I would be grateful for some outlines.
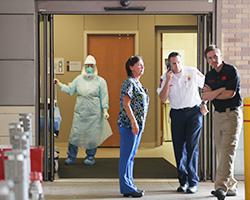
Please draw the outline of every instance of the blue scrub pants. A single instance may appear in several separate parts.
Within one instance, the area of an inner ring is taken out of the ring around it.
[[[198,169],[199,147],[199,141],[201,129],[202,125],[203,117],[200,111],[200,106],[196,106],[192,108],[176,109],[171,109],[170,113],[172,137],[176,162],[177,164],[178,177],[180,185],[188,184],[190,187],[198,185],[199,178],[198,175]]]
[[[75,161],[77,156],[78,150],[78,146],[74,145],[69,143],[68,147],[68,151],[67,154],[69,159],[73,161]],[[97,148],[93,148],[95,149],[86,149],[86,152],[85,150],[87,157],[91,158],[92,156],[92,159],[95,155],[97,150]]]
[[[123,127],[119,127],[120,135],[120,151],[119,172],[119,176],[120,190],[121,194],[131,193],[132,192],[136,192],[137,188],[134,183],[133,177],[133,173],[134,159],[136,153],[139,146],[142,134],[142,129],[140,129],[139,133],[136,135],[133,134],[132,129],[127,128]]]

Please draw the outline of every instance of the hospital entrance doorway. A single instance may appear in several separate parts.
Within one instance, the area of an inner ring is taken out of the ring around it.
[[[65,93],[61,92],[59,87],[55,88],[53,80],[55,78],[66,84],[70,82],[81,73],[82,68],[85,57],[89,54],[95,56],[99,75],[107,81],[109,93],[109,111],[110,117],[109,121],[113,131],[113,136],[106,140],[101,147],[97,149],[96,159],[113,159],[117,166],[119,157],[119,135],[117,125],[117,121],[119,110],[121,84],[127,77],[125,69],[125,62],[132,55],[138,54],[142,55],[145,62],[145,73],[142,81],[149,90],[151,102],[146,126],[140,147],[136,156],[141,159],[149,160],[150,165],[144,164],[140,168],[146,168],[153,173],[154,169],[158,166],[150,168],[151,164],[162,162],[165,166],[166,161],[175,169],[175,162],[171,139],[167,135],[163,135],[158,125],[162,118],[158,118],[158,98],[155,91],[156,91],[160,77],[160,69],[162,66],[158,60],[165,55],[156,53],[158,47],[156,43],[159,25],[170,29],[174,26],[167,26],[175,16],[163,15],[159,16],[129,15],[48,15],[41,15],[40,26],[40,77],[40,96],[43,106],[40,107],[40,111],[44,113],[44,127],[50,128],[40,132],[44,139],[40,144],[48,147],[45,158],[45,172],[47,175],[47,179],[54,180],[53,172],[54,150],[58,150],[62,159],[61,166],[65,167],[64,162],[67,152],[68,140],[72,124],[76,96],[70,96]],[[62,119],[58,137],[53,138],[53,120],[50,124],[50,120],[54,115],[54,105],[55,101],[60,110]],[[78,159],[77,166],[81,169],[86,166],[83,165],[83,160],[85,156],[85,149],[79,147]],[[195,32],[197,31],[197,17],[191,14],[189,23],[196,27]],[[181,47],[173,46],[167,46],[172,50],[179,50]],[[100,172],[105,172],[105,166],[99,166]],[[111,173],[118,175],[118,166]],[[162,141],[160,139],[170,140],[169,145]],[[67,166],[71,173],[73,166]],[[197,37],[197,44],[200,37],[198,32]],[[178,21],[183,16],[176,16]],[[95,167],[102,163],[97,161]],[[167,166],[163,172],[169,171]],[[111,19],[115,23],[110,23]],[[193,54],[199,54],[199,50],[197,52]],[[154,163],[154,159],[159,160]],[[167,37],[171,36],[168,32]],[[108,166],[107,170],[112,169]],[[147,23],[150,18],[150,24]]]

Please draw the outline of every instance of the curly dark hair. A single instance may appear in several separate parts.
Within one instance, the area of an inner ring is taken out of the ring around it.
[[[126,68],[127,75],[128,77],[132,77],[133,75],[132,70],[131,72],[130,66],[132,66],[138,62],[140,60],[142,60],[142,57],[137,55],[135,56],[131,56],[127,61],[125,66]]]

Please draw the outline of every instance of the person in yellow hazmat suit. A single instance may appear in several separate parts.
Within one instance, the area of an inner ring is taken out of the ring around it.
[[[65,92],[70,95],[76,94],[77,96],[76,102],[74,110],[73,122],[69,139],[67,158],[65,161],[66,166],[67,165],[75,164],[78,151],[78,147],[84,147],[86,150],[86,156],[84,160],[84,164],[89,165],[93,165],[96,163],[95,158],[96,151],[98,146],[102,144],[112,133],[112,131],[108,121],[109,116],[108,111],[109,105],[108,90],[106,81],[102,77],[98,76],[98,73],[96,63],[96,59],[92,55],[88,55],[85,60],[83,69],[81,74],[76,77],[72,82],[67,85],[62,83],[57,79],[55,79],[55,83],[61,88],[61,91]]]

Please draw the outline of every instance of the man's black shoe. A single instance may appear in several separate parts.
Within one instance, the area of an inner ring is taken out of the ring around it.
[[[138,192],[140,191],[133,191],[135,192],[131,192],[129,193],[123,194],[124,197],[128,197],[139,198],[143,196],[144,196],[144,192],[142,191]]]
[[[137,192],[142,192],[144,195],[145,191],[146,190],[141,189],[138,189],[137,187]]]
[[[193,187],[188,187],[188,188],[186,192],[186,193],[193,194],[197,192],[198,192],[198,186],[191,186]]]
[[[224,200],[226,196],[226,192],[224,191],[222,191],[224,190],[220,188],[216,190],[211,192],[211,194],[215,196],[215,198],[216,196],[218,200]]]
[[[182,186],[181,184],[177,189],[177,192],[184,193],[187,191],[188,187],[188,185],[186,184]]]
[[[228,190],[226,194],[226,196],[237,196],[237,191],[233,190]]]

